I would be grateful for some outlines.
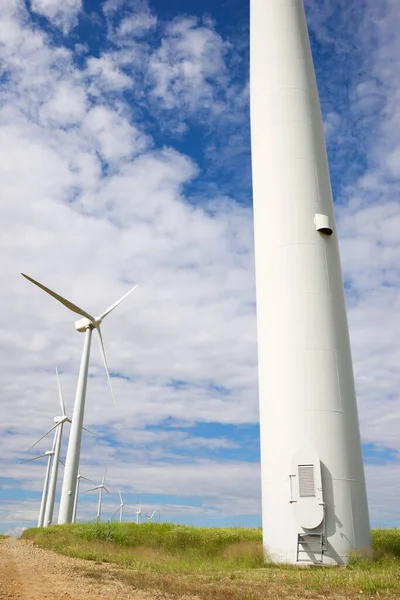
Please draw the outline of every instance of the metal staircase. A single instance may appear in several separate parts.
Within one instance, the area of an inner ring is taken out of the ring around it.
[[[326,549],[325,542],[325,537],[323,533],[307,533],[303,532],[298,534],[297,541],[297,562],[309,562],[310,560],[315,564],[322,564],[324,553]],[[307,556],[301,557],[302,554]]]

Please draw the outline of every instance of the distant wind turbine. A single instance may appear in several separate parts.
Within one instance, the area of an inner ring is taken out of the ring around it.
[[[123,499],[119,488],[118,487],[118,492],[120,499],[120,505],[118,509],[112,516],[112,518],[118,514],[119,512],[119,521],[122,522],[123,520],[123,510],[125,506],[128,506],[130,508],[134,508],[133,506],[127,505],[123,502]]]
[[[96,518],[98,523],[100,522],[101,514],[102,501],[103,491],[104,489],[109,495],[110,493],[109,491],[105,486],[104,484],[106,476],[107,470],[106,468],[101,484],[95,487],[85,491],[87,493],[92,491],[99,490],[99,499],[98,503],[97,516]]]
[[[79,464],[82,430],[84,415],[87,382],[91,341],[93,329],[97,331],[103,361],[112,396],[115,401],[108,369],[100,326],[103,319],[112,311],[131,293],[136,289],[136,285],[117,301],[108,308],[98,317],[94,317],[76,305],[22,272],[24,277],[53,297],[73,312],[84,317],[75,322],[75,328],[80,332],[85,333],[85,338],[78,380],[66,461],[61,497],[58,523],[63,524],[72,522],[74,502],[76,494],[77,479]]]
[[[40,517],[41,526],[51,525],[53,514],[58,472],[58,467],[60,460],[60,453],[63,427],[65,422],[71,422],[66,413],[59,380],[57,367],[56,369],[56,374],[58,386],[61,411],[61,416],[54,416],[54,425],[28,449],[31,450],[52,431],[55,430],[55,433],[53,443],[53,450],[54,460],[52,460],[52,466],[47,487],[46,496],[43,501],[41,507],[44,511],[44,516]]]
[[[144,516],[149,520],[147,521],[152,521],[153,518],[156,512],[156,508],[150,515],[145,513],[144,512]]]
[[[136,510],[135,515],[136,513],[136,524],[139,524],[139,517],[142,516],[141,507],[140,507]]]
[[[48,458],[43,488],[41,503],[39,512],[38,523],[37,527],[42,527],[43,525],[45,511],[48,494],[49,480],[50,470],[54,453],[54,443],[52,451],[47,451],[43,454],[27,460],[21,462],[20,464],[24,464],[38,459],[46,457]]]
[[[54,416],[54,425],[29,448],[30,451],[33,448],[50,433],[55,430],[54,440],[53,441],[54,457],[52,464],[47,495],[45,502],[45,513],[43,521],[43,527],[49,526],[52,522],[56,490],[58,474],[59,463],[65,464],[60,460],[60,456],[63,428],[65,422],[71,423],[71,419],[67,416],[60,383],[58,371],[56,366],[56,375],[59,395],[59,399],[61,410],[61,416]],[[86,431],[94,435],[98,435],[86,428],[82,428]]]
[[[65,422],[71,422],[71,420],[67,417],[57,368],[56,369],[56,373],[61,411],[61,415],[54,418],[57,427],[55,435],[54,452],[54,456],[53,465],[51,471],[50,481],[43,525],[45,527],[52,524],[55,498],[58,474],[58,470],[60,459],[60,454],[62,438],[63,428]]]
[[[91,482],[93,481],[89,479],[81,474],[79,470],[78,471],[77,480],[76,491],[74,501],[73,512],[72,519],[72,523],[76,523],[77,506],[79,493],[80,481],[82,479]]]

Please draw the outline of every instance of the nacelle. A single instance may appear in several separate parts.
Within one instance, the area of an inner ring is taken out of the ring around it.
[[[75,326],[76,330],[80,332],[84,332],[92,325],[91,321],[87,318],[86,317],[75,321]]]

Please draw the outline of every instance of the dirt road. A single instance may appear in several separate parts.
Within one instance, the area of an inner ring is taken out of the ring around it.
[[[120,581],[115,577],[118,567],[70,558],[34,546],[32,542],[11,538],[0,541],[0,600],[97,600],[101,599],[110,600],[152,600],[155,596],[133,589]]]

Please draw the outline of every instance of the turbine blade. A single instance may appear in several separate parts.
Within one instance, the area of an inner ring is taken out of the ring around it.
[[[109,307],[97,318],[101,320],[104,318],[111,312],[128,296],[137,288],[139,284],[137,284],[125,294],[117,301]]]
[[[100,490],[100,486],[97,486],[88,490],[85,490],[84,493],[85,493],[98,490],[99,488]]]
[[[80,478],[81,479],[86,480],[91,482],[93,481],[88,478],[81,475]]]
[[[27,275],[23,273],[20,274],[46,292],[57,300],[73,312],[74,312],[82,316],[87,318],[91,321],[95,321],[95,318],[85,311],[79,307],[69,301],[58,294],[35,280]]]
[[[54,425],[40,438],[28,449],[30,450],[32,449],[43,439],[52,431],[59,426],[60,423],[57,423]]]
[[[56,366],[56,375],[59,393],[59,399],[63,417],[66,416],[65,407],[60,383],[58,370]]]
[[[40,458],[42,458],[50,455],[44,454],[39,456],[23,461],[20,463],[18,464],[22,464],[36,460]]]
[[[122,505],[123,503],[122,497],[120,491],[120,490],[118,487],[118,492],[121,502]]]
[[[82,427],[82,429],[88,432],[97,437],[103,437],[98,434],[84,427]]]
[[[104,485],[103,488],[110,496],[111,494],[111,493]]]
[[[120,512],[121,508],[119,508],[111,517],[111,519],[115,517],[113,516],[115,516]]]
[[[103,360],[103,362],[108,380],[110,389],[111,390],[111,394],[113,398],[114,404],[116,404],[115,398],[112,386],[108,368],[105,351],[103,341],[101,330],[99,325],[96,329],[98,333],[99,339],[100,349]]]
[[[65,462],[63,462],[60,458],[59,461],[65,468]]]

